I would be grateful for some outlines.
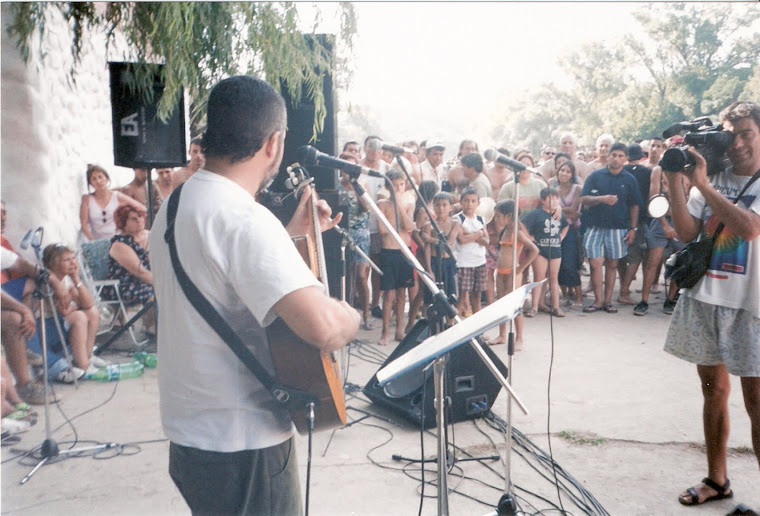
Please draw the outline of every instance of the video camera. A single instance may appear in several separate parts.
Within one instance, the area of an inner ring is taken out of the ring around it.
[[[663,170],[667,172],[678,172],[687,167],[695,164],[691,155],[686,151],[686,147],[690,145],[695,147],[698,152],[705,158],[707,165],[707,174],[712,175],[722,172],[730,163],[726,155],[726,151],[733,141],[734,136],[732,132],[724,130],[721,124],[713,125],[709,117],[700,117],[691,121],[675,123],[662,132],[663,139],[667,139],[686,131],[683,135],[684,139],[683,144],[675,145],[665,151],[659,163]]]

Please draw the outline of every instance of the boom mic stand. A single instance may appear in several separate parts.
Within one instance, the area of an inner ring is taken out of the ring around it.
[[[49,408],[49,400],[50,388],[48,371],[46,330],[45,326],[45,301],[47,300],[51,307],[52,313],[65,355],[70,364],[73,364],[67,349],[67,343],[59,323],[53,299],[53,293],[50,284],[50,273],[44,266],[40,249],[44,230],[40,226],[35,232],[31,244],[35,251],[39,271],[35,278],[35,289],[32,297],[39,300],[39,311],[41,346],[43,364],[44,390],[45,401],[44,405],[45,423],[45,438],[40,447],[40,460],[28,474],[20,482],[21,486],[29,481],[36,472],[51,459],[62,455],[77,454],[86,451],[107,449],[116,446],[115,442],[92,446],[60,450],[57,443],[51,436]],[[29,240],[25,237],[21,247],[27,249]]]
[[[456,309],[437,286],[435,282],[427,273],[403,241],[396,230],[357,180],[361,172],[361,167],[357,166],[349,170],[343,170],[350,175],[353,186],[358,196],[364,199],[370,209],[396,242],[405,258],[418,272],[420,278],[433,296],[434,311],[446,318],[460,322]],[[438,449],[437,469],[438,473],[438,514],[445,516],[449,515],[448,498],[445,429],[445,417],[443,393],[439,387],[443,385],[443,374],[446,357],[445,355],[434,360],[434,370],[436,390]],[[507,380],[503,377],[498,369],[483,350],[475,338],[469,340],[473,348],[489,369],[505,388],[521,409],[527,414],[527,409],[518,397]],[[391,195],[395,195],[391,184]],[[439,322],[434,325],[442,324],[443,318]],[[402,169],[409,175],[401,164]]]

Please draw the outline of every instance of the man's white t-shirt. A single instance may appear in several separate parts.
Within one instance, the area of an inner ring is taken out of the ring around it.
[[[158,342],[160,409],[164,431],[173,443],[205,450],[225,452],[265,448],[279,444],[292,436],[293,428],[290,418],[227,345],[205,321],[186,298],[175,276],[165,238],[167,202],[160,209],[150,236],[151,264],[158,307]],[[273,372],[267,339],[264,328],[276,318],[272,307],[287,294],[305,287],[320,285],[297,251],[285,229],[274,215],[237,184],[217,174],[200,169],[183,185],[175,226],[175,235],[179,258],[189,277],[235,331],[264,367]]]
[[[0,246],[0,266],[2,270],[6,270],[14,265],[18,258],[18,255],[14,252],[4,247]]]
[[[724,227],[715,243],[709,268],[705,276],[691,289],[682,289],[684,295],[709,304],[746,310],[756,317],[760,317],[760,237],[748,242],[731,231],[728,227]],[[703,220],[703,233],[706,229],[711,234],[716,230],[718,223],[712,216],[712,210],[698,189],[692,188],[687,205],[690,215]],[[729,200],[733,202],[750,177],[734,175],[730,170],[711,178],[711,184]],[[760,215],[760,180],[756,180],[746,191],[737,205]]]

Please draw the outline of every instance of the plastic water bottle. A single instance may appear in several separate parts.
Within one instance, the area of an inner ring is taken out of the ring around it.
[[[139,377],[144,373],[144,367],[142,363],[136,361],[131,363],[114,364],[100,369],[96,372],[88,377],[88,379],[102,382],[106,382]]]
[[[153,369],[157,367],[157,358],[156,354],[150,353],[144,351],[140,351],[133,355],[133,359],[143,364],[145,368]]]

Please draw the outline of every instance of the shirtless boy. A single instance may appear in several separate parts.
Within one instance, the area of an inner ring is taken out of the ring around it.
[[[395,307],[396,319],[396,329],[394,339],[398,341],[403,340],[403,320],[405,300],[405,289],[414,286],[413,268],[407,261],[396,241],[382,224],[378,224],[378,228],[381,238],[380,265],[383,274],[380,280],[380,289],[383,294],[383,324],[379,345],[387,345],[391,314],[391,307]],[[400,171],[392,170],[385,175],[391,180],[396,196],[396,201],[392,198],[382,199],[377,202],[379,208],[392,225],[396,226],[396,218],[394,204],[398,206],[398,227],[399,233],[405,245],[409,247],[411,243],[411,232],[415,227],[413,219],[414,202],[406,203],[401,199],[405,189],[406,179]]]

